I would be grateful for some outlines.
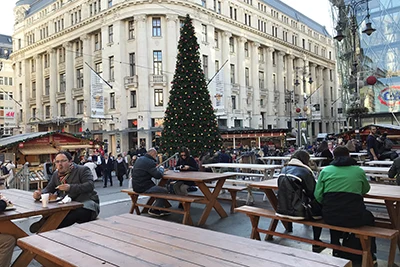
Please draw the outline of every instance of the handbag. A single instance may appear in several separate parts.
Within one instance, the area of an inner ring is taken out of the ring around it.
[[[287,178],[295,190],[295,193],[298,194],[300,193],[302,195],[298,195],[298,200],[299,198],[304,209],[304,216],[306,220],[308,220],[312,221],[317,219],[321,216],[316,216],[316,214],[318,214],[321,209],[320,205],[319,204],[315,199],[313,200],[310,199],[303,188],[302,188],[292,180],[289,178]]]

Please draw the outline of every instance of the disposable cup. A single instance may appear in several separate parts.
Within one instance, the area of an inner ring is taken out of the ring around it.
[[[48,207],[49,199],[49,193],[45,193],[47,194],[43,194],[41,195],[42,203],[42,207]]]

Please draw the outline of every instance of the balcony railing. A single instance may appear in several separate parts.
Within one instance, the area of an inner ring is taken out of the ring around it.
[[[240,90],[239,84],[232,84],[232,93],[234,93],[239,94]]]
[[[36,104],[36,98],[30,98],[29,101],[29,105],[31,105],[31,106]]]
[[[49,95],[42,95],[41,97],[41,101],[44,102],[49,102],[50,100]]]
[[[65,91],[61,92],[56,92],[56,96],[57,102],[61,100],[65,100]]]
[[[83,88],[73,88],[72,91],[72,96],[74,99],[80,96],[83,96]]]
[[[132,87],[137,88],[138,86],[138,79],[137,75],[133,75],[135,76],[128,76],[124,78],[124,80],[125,88],[127,89]]]
[[[151,86],[158,85],[166,86],[167,81],[166,76],[167,75],[150,75],[149,80],[150,78],[150,84]]]

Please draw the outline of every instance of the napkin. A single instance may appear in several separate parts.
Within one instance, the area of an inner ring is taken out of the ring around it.
[[[62,200],[57,203],[62,204],[64,204],[69,203],[73,200],[67,195]]]

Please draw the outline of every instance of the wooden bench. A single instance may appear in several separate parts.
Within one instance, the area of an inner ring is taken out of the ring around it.
[[[227,190],[230,193],[231,197],[231,206],[230,213],[233,214],[234,212],[234,210],[237,206],[237,201],[236,196],[237,198],[237,192],[239,192],[247,189],[247,186],[241,186],[224,184],[222,188],[223,190]],[[206,185],[210,188],[214,188],[215,186],[215,184],[208,184]],[[224,197],[223,199],[225,199]]]
[[[398,230],[388,229],[370,226],[366,226],[351,228],[335,226],[324,223],[322,220],[315,221],[295,220],[277,216],[273,210],[269,210],[257,207],[247,206],[242,206],[235,209],[235,211],[245,213],[250,219],[252,226],[251,238],[254,239],[260,240],[260,233],[264,233],[270,236],[277,236],[321,246],[356,254],[362,255],[362,266],[373,266],[372,256],[370,252],[371,241],[371,237],[381,238],[390,240],[390,249],[389,253],[388,266],[393,266],[395,257],[397,237],[399,233]],[[362,246],[362,250],[355,249],[332,244],[307,238],[291,235],[287,233],[283,233],[277,232],[273,229],[260,229],[258,226],[260,217],[264,217],[285,222],[298,223],[306,225],[346,232],[354,233],[358,238],[359,236]]]
[[[126,193],[131,197],[132,205],[130,211],[131,215],[135,210],[137,215],[142,214],[138,207],[144,207],[142,211],[144,213],[148,211],[148,209],[154,208],[158,210],[162,210],[174,213],[183,214],[183,218],[182,223],[185,224],[194,225],[190,215],[190,207],[191,203],[196,202],[202,202],[204,198],[197,196],[185,196],[170,194],[148,193],[138,193],[130,189],[124,189],[120,191]],[[158,207],[156,208],[151,205],[138,203],[138,199],[139,195],[143,196],[147,196],[151,198],[149,201],[151,204],[156,198],[174,201],[182,202],[183,210],[177,209],[172,209],[170,204],[168,202],[168,207]]]

